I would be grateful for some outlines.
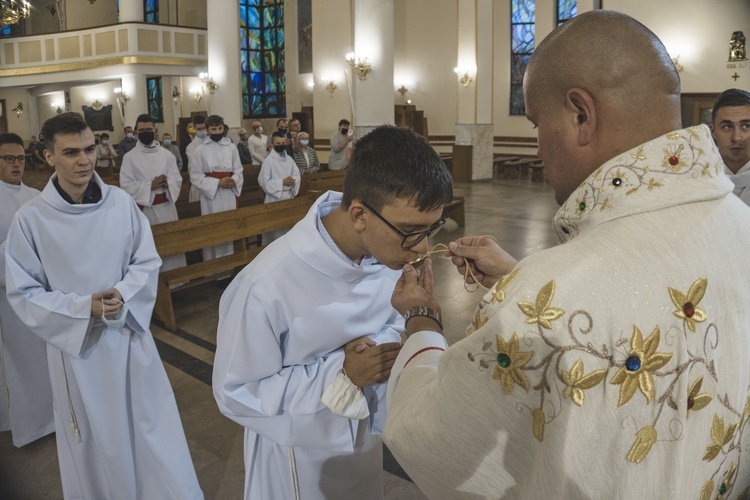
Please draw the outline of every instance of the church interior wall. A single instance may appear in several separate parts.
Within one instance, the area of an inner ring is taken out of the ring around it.
[[[102,1],[92,3],[88,0],[65,0],[66,17],[65,22],[67,30],[87,29],[92,27],[108,25],[117,23],[117,12],[113,5],[114,2]]]
[[[202,28],[207,28],[207,0],[169,0],[170,3],[175,3],[176,5],[177,25],[184,26]]]

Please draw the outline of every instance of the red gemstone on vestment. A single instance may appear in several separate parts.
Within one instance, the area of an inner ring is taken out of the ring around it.
[[[688,397],[687,404],[687,406],[688,410],[692,409],[694,405],[694,398],[692,397]]]
[[[679,158],[676,156],[671,156],[668,160],[670,164],[671,165],[673,166],[678,164],[679,162]]]
[[[684,304],[683,308],[683,312],[687,318],[692,318],[695,312],[695,308],[693,304],[690,302],[688,302]]]

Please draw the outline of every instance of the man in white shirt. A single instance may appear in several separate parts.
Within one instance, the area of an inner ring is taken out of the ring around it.
[[[263,132],[262,123],[256,120],[252,123],[253,133],[248,139],[248,145],[252,159],[252,165],[256,168],[260,168],[263,162],[269,153],[267,146],[268,138]]]
[[[733,88],[725,91],[717,98],[712,111],[712,117],[711,132],[725,165],[725,172],[735,185],[734,193],[750,206],[750,91]]]
[[[12,133],[2,133],[0,138],[0,379],[2,396],[0,400],[0,431],[11,430],[13,443],[18,448],[55,431],[52,406],[52,392],[47,357],[46,343],[32,333],[11,309],[6,296],[5,263],[6,238],[13,218],[21,205],[41,194],[38,190],[26,186],[22,181],[26,159],[21,137]]]
[[[329,170],[341,170],[347,167],[347,155],[349,147],[353,140],[353,134],[351,132],[349,120],[343,119],[339,121],[338,130],[331,136],[330,141],[331,150],[328,165]]]

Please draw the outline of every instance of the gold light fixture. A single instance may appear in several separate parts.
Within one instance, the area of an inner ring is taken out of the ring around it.
[[[128,102],[129,98],[127,94],[125,93],[121,87],[118,87],[114,89],[114,93],[123,106]]]
[[[330,92],[328,93],[333,93],[337,88],[337,86],[333,80],[328,78],[324,78],[322,82],[326,83],[326,87],[325,88]]]
[[[397,90],[403,97],[408,91],[408,89],[405,84],[402,84],[400,88],[397,89]]]
[[[470,70],[458,67],[454,67],[454,71],[459,77],[459,81],[464,87],[468,87],[474,79],[470,75]]]
[[[23,114],[23,104],[20,102],[18,102],[17,106],[11,110],[11,111],[15,112],[17,117],[20,117],[21,114]]]
[[[92,102],[91,106],[94,110],[98,111],[102,109],[103,105],[103,103],[100,97],[96,97]],[[52,106],[60,108],[58,107],[60,106],[53,102]]]
[[[200,102],[202,99],[202,89],[195,87],[194,87],[190,89],[190,93],[193,97],[195,101],[196,102]]]
[[[172,98],[174,104],[177,104],[179,102],[181,94],[177,86],[173,86],[173,89],[171,94]]]
[[[28,1],[20,0],[0,0],[0,27],[4,27],[18,23],[29,16],[31,11],[31,7]]]
[[[50,106],[55,110],[56,114],[61,114],[63,111],[60,103],[54,102]],[[98,109],[93,103],[92,106],[95,110],[100,110],[102,106],[101,107],[101,102],[97,98],[94,102],[94,104],[98,101],[99,101],[99,105]]]
[[[357,75],[360,80],[365,80],[368,73],[372,71],[371,65],[368,62],[366,57],[361,57],[357,55],[353,52],[351,52],[346,55],[346,60],[352,68],[353,73]]]
[[[213,94],[214,92],[219,86],[207,72],[203,72],[199,74],[200,80],[205,84],[208,89],[210,94]]]
[[[678,54],[677,56],[672,58],[672,62],[673,62],[675,67],[678,72],[682,72],[684,68],[679,62],[680,55]]]

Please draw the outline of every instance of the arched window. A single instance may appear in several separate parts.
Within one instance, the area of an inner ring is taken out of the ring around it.
[[[157,123],[164,123],[163,102],[162,79],[161,77],[152,77],[147,79],[147,99],[149,115],[153,117]]]
[[[524,74],[530,57],[535,47],[535,0],[512,0],[511,5],[511,70],[510,93],[510,115],[525,115],[525,104],[522,87]]]
[[[241,46],[242,110],[244,119],[255,118],[286,117],[285,93],[284,8],[284,0],[240,0]]]
[[[557,0],[557,26],[559,26],[569,19],[571,19],[577,15],[577,0]]]

